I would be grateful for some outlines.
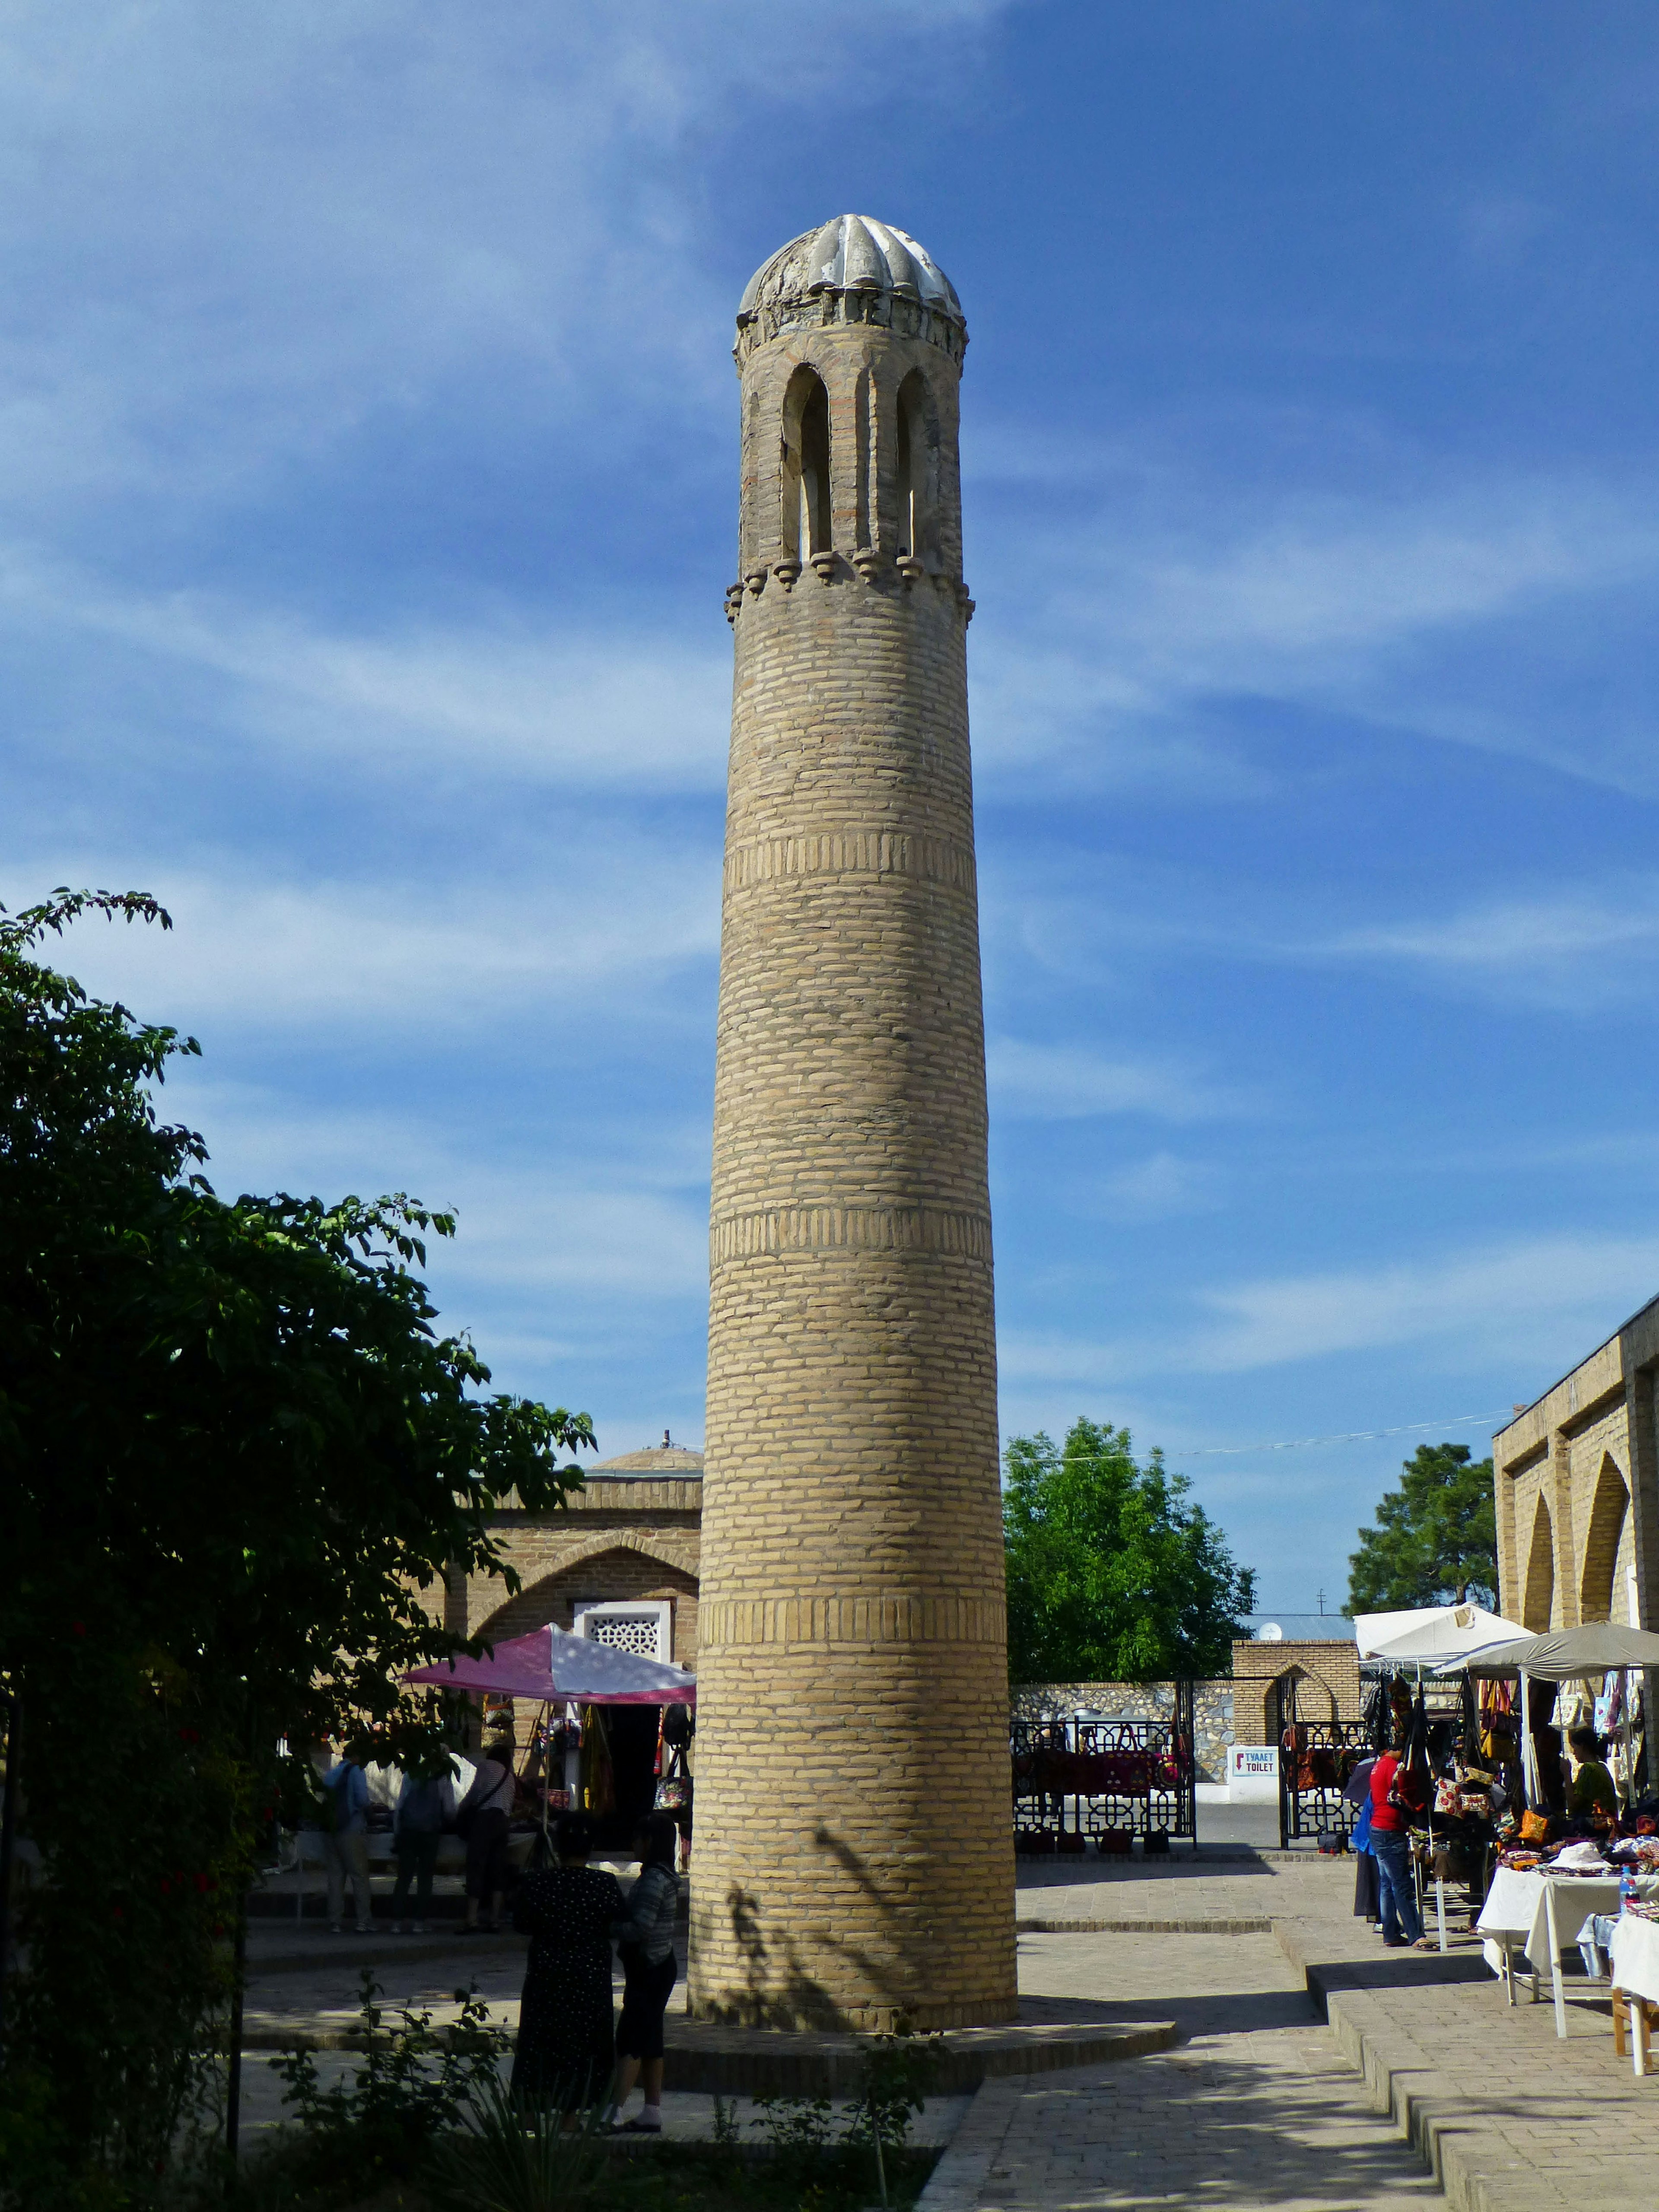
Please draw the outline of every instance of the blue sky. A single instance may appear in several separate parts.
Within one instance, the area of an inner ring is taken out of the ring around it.
[[[1270,1452],[1235,1447],[1420,1423],[1485,1450],[1491,1424],[1439,1425],[1531,1398],[1659,1287],[1656,665],[1659,33],[1650,8],[1194,0],[1175,9],[933,0],[851,5],[418,8],[362,0],[258,9],[24,2],[0,21],[0,644],[9,672],[0,761],[0,896],[15,907],[62,880],[147,887],[176,914],[171,938],[82,932],[69,964],[204,1042],[170,1101],[208,1136],[222,1187],[414,1191],[461,1212],[432,1280],[506,1383],[592,1410],[607,1452],[701,1431],[707,1174],[736,475],[732,313],[750,269],[794,234],[849,208],[911,230],[954,278],[969,319],[963,446],[1005,1430],[1109,1418],[1179,1457],[1275,1607],[1340,1602],[1352,1538],[1415,1437]]]

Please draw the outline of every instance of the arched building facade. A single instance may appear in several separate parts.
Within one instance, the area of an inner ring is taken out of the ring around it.
[[[1537,1633],[1604,1620],[1650,1628],[1659,1616],[1659,1468],[1656,1468],[1656,1392],[1659,1390],[1659,1303],[1657,1298],[1494,1436],[1493,1449],[1501,1612]]]
[[[453,1581],[447,1594],[446,1624],[461,1633],[509,1638],[550,1623],[691,1668],[696,1662],[702,1476],[702,1454],[672,1443],[665,1432],[662,1444],[595,1464],[564,1510],[550,1515],[505,1510],[492,1517],[491,1527],[503,1555],[522,1580],[518,1595],[507,1595],[499,1579],[482,1576]]]

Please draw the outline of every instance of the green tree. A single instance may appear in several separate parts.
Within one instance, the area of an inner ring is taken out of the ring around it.
[[[1148,1680],[1224,1674],[1231,1665],[1231,1642],[1245,1632],[1238,1617],[1254,1607],[1255,1574],[1236,1565],[1222,1531],[1188,1497],[1188,1481],[1166,1471],[1158,1450],[1139,1466],[1132,1454],[1130,1432],[1079,1419],[1059,1449],[1046,1434],[1013,1439],[1006,1449],[1004,1510],[1008,1588],[1010,1672],[1014,1681]]]
[[[559,1455],[594,1441],[588,1417],[488,1391],[489,1373],[465,1339],[439,1334],[418,1268],[428,1235],[452,1235],[453,1221],[399,1196],[374,1201],[218,1196],[204,1176],[201,1139],[157,1118],[153,1090],[193,1042],[97,1000],[38,957],[43,939],[87,913],[169,926],[148,896],[66,893],[0,925],[0,1686],[18,1702],[27,1824],[46,1875],[29,1906],[26,1971],[6,1985],[7,2089],[0,2094],[0,2205],[33,2202],[19,2176],[40,2169],[40,2203],[142,2203],[185,2111],[204,2010],[224,1985],[223,1937],[259,1831],[282,1787],[277,1739],[300,1754],[319,1733],[376,1728],[392,1750],[431,1747],[440,1732],[428,1698],[403,1690],[402,1674],[459,1647],[441,1623],[447,1572],[511,1574],[498,1556],[488,1518],[508,1492],[533,1510],[556,1506],[580,1475]]]
[[[1498,1574],[1492,1461],[1474,1462],[1468,1446],[1444,1442],[1419,1447],[1402,1468],[1402,1483],[1381,1499],[1374,1526],[1360,1529],[1358,1548],[1351,1557],[1350,1612],[1359,1613],[1462,1602],[1471,1596],[1488,1607],[1497,1605]]]

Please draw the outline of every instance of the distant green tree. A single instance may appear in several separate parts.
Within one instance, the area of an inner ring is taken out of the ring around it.
[[[1045,1434],[1012,1439],[1006,1449],[1004,1510],[1008,1589],[1010,1672],[1012,1680],[1129,1680],[1211,1675],[1228,1671],[1232,1640],[1246,1632],[1239,1618],[1255,1605],[1255,1573],[1236,1565],[1224,1534],[1200,1508],[1187,1502],[1188,1481],[1167,1472],[1156,1449],[1144,1465],[1135,1462],[1129,1431],[1078,1419],[1060,1449]]]
[[[1402,1484],[1385,1495],[1376,1510],[1376,1526],[1360,1529],[1358,1549],[1351,1556],[1350,1612],[1372,1612],[1464,1601],[1471,1597],[1489,1607],[1497,1605],[1498,1577],[1492,1461],[1474,1462],[1468,1446],[1444,1442],[1419,1447],[1402,1468]]]

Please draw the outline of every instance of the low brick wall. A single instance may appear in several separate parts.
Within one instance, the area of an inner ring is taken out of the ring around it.
[[[1136,1683],[1072,1682],[1017,1686],[1010,1692],[1012,1717],[1034,1721],[1053,1714],[1068,1717],[1079,1707],[1124,1720],[1167,1720],[1173,1711],[1174,1686],[1167,1682]],[[1234,1683],[1228,1678],[1197,1681],[1194,1686],[1194,1725],[1197,1780],[1207,1783],[1226,1782],[1226,1748],[1234,1739]]]

